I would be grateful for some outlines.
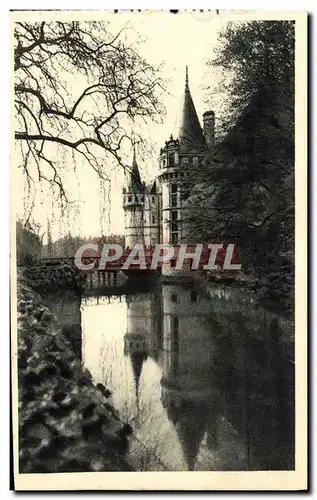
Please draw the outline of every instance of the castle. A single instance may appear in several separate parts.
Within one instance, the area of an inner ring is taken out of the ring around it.
[[[191,187],[191,170],[202,165],[207,152],[214,144],[214,135],[215,117],[213,111],[206,111],[203,115],[203,130],[201,127],[190,92],[188,77],[188,70],[186,66],[185,90],[181,121],[178,137],[175,139],[171,137],[160,150],[158,161],[159,172],[154,181],[148,185],[141,180],[136,157],[135,150],[134,151],[131,175],[126,185],[123,189],[123,207],[125,214],[125,230],[126,246],[130,248],[137,243],[142,243],[146,246],[153,246],[157,243],[166,243],[176,245],[185,239],[188,231],[184,201]]]

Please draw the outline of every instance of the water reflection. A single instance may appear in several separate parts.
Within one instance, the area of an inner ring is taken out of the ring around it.
[[[229,294],[217,293],[211,298],[197,290],[168,284],[155,288],[150,293],[108,298],[104,297],[84,299],[82,306],[83,361],[97,382],[105,384],[113,393],[113,402],[124,419],[132,423],[136,435],[131,446],[131,454],[138,470],[227,470],[294,469],[294,381],[291,330],[287,322],[261,309],[256,309]]]

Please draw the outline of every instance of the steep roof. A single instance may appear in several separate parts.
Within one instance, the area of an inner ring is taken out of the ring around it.
[[[136,395],[137,399],[139,395],[139,382],[141,374],[144,361],[146,360],[147,356],[145,352],[134,352],[130,354],[130,356],[132,367],[135,386]]]
[[[180,129],[179,134],[179,139],[180,147],[181,151],[185,151],[198,148],[198,149],[203,147],[205,143],[204,138],[200,124],[193,101],[191,95],[189,87],[188,78],[188,68],[186,65],[185,91],[184,100]]]
[[[157,187],[156,180],[154,180],[152,184],[148,187],[150,187],[150,193],[153,194],[157,194]]]
[[[144,186],[141,180],[141,179],[138,166],[136,159],[136,155],[135,148],[134,146],[133,155],[132,168],[130,176],[130,181],[129,183],[131,188],[133,192],[143,192],[144,190]]]
[[[207,423],[208,416],[207,407],[204,401],[187,400],[183,399],[179,418],[176,424],[176,431],[183,450],[184,457],[190,471],[194,470],[197,456]]]

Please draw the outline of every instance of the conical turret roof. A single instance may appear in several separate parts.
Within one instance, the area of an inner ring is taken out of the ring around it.
[[[203,134],[193,101],[191,95],[189,87],[188,76],[188,68],[186,65],[185,91],[183,108],[179,136],[180,149],[183,151],[189,151],[193,149],[201,149],[205,143]]]
[[[142,370],[143,364],[147,357],[146,353],[144,352],[134,352],[133,354],[132,352],[130,357],[132,366],[133,374],[135,385],[136,396],[138,399],[139,393],[139,383]]]
[[[144,186],[141,180],[141,179],[137,162],[136,158],[136,154],[135,147],[134,145],[133,151],[133,155],[132,168],[130,176],[130,186],[133,192],[143,192],[144,190]]]
[[[197,455],[203,437],[207,422],[207,409],[205,404],[200,401],[197,402],[189,400],[183,400],[179,419],[176,424],[176,431],[183,450],[184,456],[190,471],[194,470]]]

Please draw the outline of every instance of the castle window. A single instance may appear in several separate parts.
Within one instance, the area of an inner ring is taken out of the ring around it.
[[[197,302],[197,292],[195,291],[191,291],[190,296],[191,302]]]
[[[173,244],[178,244],[178,233],[172,233],[171,237],[172,243]]]
[[[171,192],[173,193],[177,193],[177,184],[172,184],[171,187]]]
[[[173,194],[171,197],[171,206],[174,207],[172,208],[177,207],[177,194]]]
[[[152,215],[152,224],[155,224],[155,217],[156,216]]]
[[[155,201],[155,197],[153,195],[152,197],[152,203],[156,202]]]
[[[178,294],[171,294],[171,302],[176,303],[177,303],[178,296],[176,295]]]
[[[174,223],[172,223],[171,228],[172,232],[177,232],[178,230],[178,224]]]
[[[178,217],[178,212],[176,211],[172,211],[171,213],[171,217],[173,221],[176,221]]]
[[[170,167],[174,166],[175,164],[175,157],[174,153],[168,153],[167,158],[167,166]]]

